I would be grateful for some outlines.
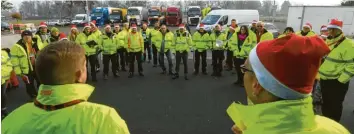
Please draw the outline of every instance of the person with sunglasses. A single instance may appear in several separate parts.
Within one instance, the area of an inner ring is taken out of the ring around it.
[[[296,35],[305,36],[309,37],[310,36],[316,36],[316,34],[313,30],[312,32],[312,25],[309,23],[305,23],[305,25],[303,25],[303,29],[300,31],[296,32]]]
[[[255,104],[251,105],[244,105],[233,102],[226,111],[235,124],[231,130],[236,134],[290,134],[288,133],[297,134],[349,134],[348,130],[340,124],[332,120],[322,116],[316,115],[313,110],[311,93],[314,79],[320,66],[320,61],[323,56],[327,55],[330,51],[323,40],[316,36],[304,38],[294,34],[275,40],[268,41],[260,43],[252,49],[249,57],[241,68],[244,75],[244,84],[247,96]]]
[[[271,40],[274,39],[273,35],[272,33],[267,31],[264,27],[265,23],[264,25],[264,22],[260,21],[258,23],[257,21],[256,27],[257,27],[256,29],[254,38],[256,38],[255,41],[256,39],[257,43],[267,40]]]

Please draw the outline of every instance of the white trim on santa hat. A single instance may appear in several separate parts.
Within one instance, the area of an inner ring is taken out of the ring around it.
[[[63,38],[58,41],[67,40],[68,40],[68,38]]]
[[[288,100],[295,99],[299,99],[307,97],[311,95],[312,94],[303,94],[296,91],[288,87],[277,80],[264,66],[261,62],[258,56],[256,51],[258,45],[256,45],[251,51],[249,56],[249,60],[251,64],[253,70],[257,78],[257,79],[261,86],[269,92],[278,97],[285,99],[290,99]]]
[[[180,25],[179,28],[185,28],[184,25],[182,25],[184,26]]]
[[[302,27],[306,27],[312,30],[311,26],[309,25],[305,25]]]
[[[327,27],[323,27],[322,29],[321,27],[321,31],[327,31],[329,29]]]
[[[78,30],[77,27],[72,27],[71,30],[75,29]]]
[[[329,25],[328,24],[327,29],[330,28],[334,28],[342,30],[343,29],[339,26],[335,25]]]

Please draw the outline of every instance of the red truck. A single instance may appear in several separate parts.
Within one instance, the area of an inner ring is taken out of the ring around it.
[[[167,8],[166,19],[166,24],[169,25],[175,25],[177,26],[182,23],[182,13],[179,7],[169,7]]]

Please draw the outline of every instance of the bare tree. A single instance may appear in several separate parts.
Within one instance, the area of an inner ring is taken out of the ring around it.
[[[281,6],[281,11],[280,9],[281,14],[287,14],[290,6],[291,6],[291,3],[287,0],[286,1],[285,0]]]
[[[341,5],[342,6],[354,6],[354,1],[346,0],[342,0]]]
[[[13,8],[13,4],[9,2],[6,0],[1,0],[1,9],[4,10],[9,10]]]

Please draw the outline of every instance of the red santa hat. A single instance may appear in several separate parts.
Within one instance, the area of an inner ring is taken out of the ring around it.
[[[327,31],[328,30],[326,25],[322,25],[320,31]]]
[[[180,24],[179,27],[180,28],[185,28],[185,25],[184,24]]]
[[[47,29],[47,24],[44,22],[40,22],[39,28],[44,27],[46,27]]]
[[[90,25],[96,26],[96,20],[92,20],[90,23]]]
[[[200,23],[199,28],[204,28],[202,29],[206,28],[203,26],[206,26],[202,23]]]
[[[132,24],[131,28],[134,29],[135,28],[136,30],[137,26],[136,24]]]
[[[252,23],[252,24],[256,24],[258,21],[257,20],[253,20]]]
[[[60,33],[59,36],[59,41],[63,40],[67,40],[67,38],[65,34],[66,33]]]
[[[331,19],[330,23],[328,24],[327,28],[334,28],[342,30],[343,25],[343,21],[341,21],[337,19]]]
[[[312,25],[311,24],[307,22],[308,23],[304,23],[306,24],[302,26],[305,27],[306,27],[310,29],[311,31],[312,29]]]
[[[91,28],[91,26],[87,23],[85,23],[84,26],[83,30],[85,30],[87,28]]]
[[[112,27],[108,24],[105,26],[105,29],[110,28]]]
[[[323,40],[317,36],[309,37],[296,36],[294,33],[289,35],[278,39],[268,41],[264,41],[255,46],[250,52],[249,61],[255,74],[258,81],[263,88],[274,95],[281,98],[290,100],[293,99],[301,99],[310,96],[313,89],[313,84],[319,68],[322,57],[329,53],[330,49],[328,48]]]
[[[76,29],[77,31],[77,29],[76,25],[71,25],[71,30]]]

